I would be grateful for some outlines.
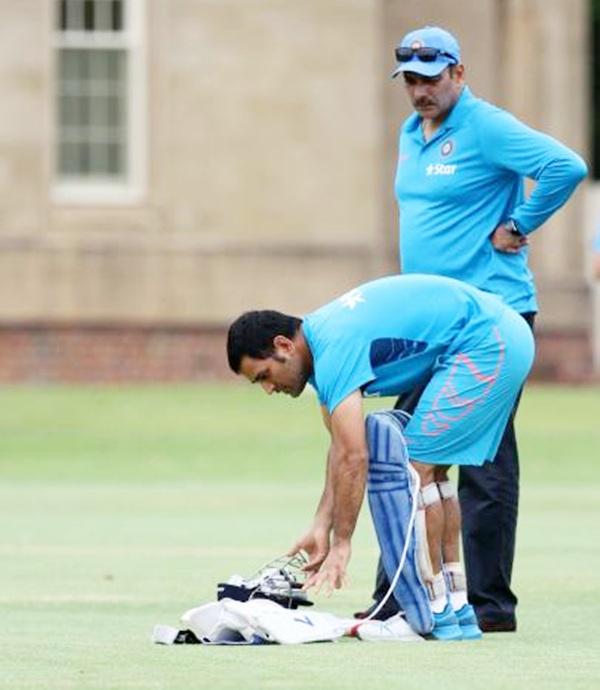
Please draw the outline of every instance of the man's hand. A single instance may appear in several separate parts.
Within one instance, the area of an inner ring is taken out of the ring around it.
[[[528,240],[527,236],[512,233],[509,227],[505,224],[500,224],[493,232],[490,239],[494,248],[500,252],[516,254],[524,247],[528,244]]]
[[[323,525],[319,524],[315,524],[306,534],[297,541],[293,547],[289,550],[287,555],[293,555],[301,551],[305,551],[309,559],[303,570],[315,573],[326,559],[330,549],[329,529]]]
[[[315,586],[317,595],[324,586],[325,592],[329,597],[334,589],[339,589],[346,584],[346,570],[351,554],[351,544],[349,539],[335,542],[331,548],[327,557],[323,562],[319,570],[311,575],[307,580],[303,588],[305,591]]]

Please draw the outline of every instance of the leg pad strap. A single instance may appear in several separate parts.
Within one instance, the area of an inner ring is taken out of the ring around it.
[[[463,567],[461,563],[444,563],[443,568],[449,591],[453,592],[466,590],[466,579]]]
[[[447,480],[442,482],[438,482],[437,485],[442,500],[444,500],[457,497],[457,488],[455,483],[450,481],[451,480]]]
[[[419,508],[422,509],[441,501],[441,497],[440,492],[438,488],[438,484],[434,482],[422,487],[419,492]]]

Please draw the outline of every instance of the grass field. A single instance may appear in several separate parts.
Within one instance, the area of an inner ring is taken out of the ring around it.
[[[207,688],[211,690],[306,689],[318,690],[381,689],[596,690],[600,685],[600,389],[529,386],[518,418],[522,461],[522,493],[515,586],[520,597],[518,634],[486,636],[482,642],[414,645],[361,643],[352,639],[333,644],[260,648],[164,647],[150,645],[149,636],[154,623],[175,624],[185,608],[214,599],[216,582],[235,572],[248,573],[270,558],[284,551],[309,523],[321,486],[325,442],[314,398],[270,399],[248,386],[113,388],[5,388],[0,391],[0,498],[2,529],[0,539],[0,689],[117,690]],[[368,603],[376,555],[375,542],[365,509],[355,537],[350,586],[318,605],[344,616]]]

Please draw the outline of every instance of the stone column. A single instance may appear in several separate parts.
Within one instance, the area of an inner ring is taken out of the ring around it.
[[[500,65],[502,105],[528,124],[555,137],[586,157],[588,136],[588,1],[582,0],[500,0],[501,7],[499,32],[503,40]],[[531,238],[531,261],[539,291],[541,309],[539,322],[542,329],[580,331],[589,329],[590,297],[584,274],[585,239],[584,224],[585,182],[569,202]]]

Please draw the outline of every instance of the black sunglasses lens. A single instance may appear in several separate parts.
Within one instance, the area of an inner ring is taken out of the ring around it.
[[[415,53],[420,60],[424,62],[431,62],[435,60],[441,52],[437,48],[431,48],[423,47],[416,50]]]
[[[398,47],[395,51],[396,60],[399,62],[406,62],[412,59],[414,53],[412,48],[408,47]]]
[[[397,47],[395,50],[395,54],[397,62],[408,62],[415,56],[420,60],[424,62],[433,62],[442,53],[438,48],[424,47],[415,48],[409,47]]]

